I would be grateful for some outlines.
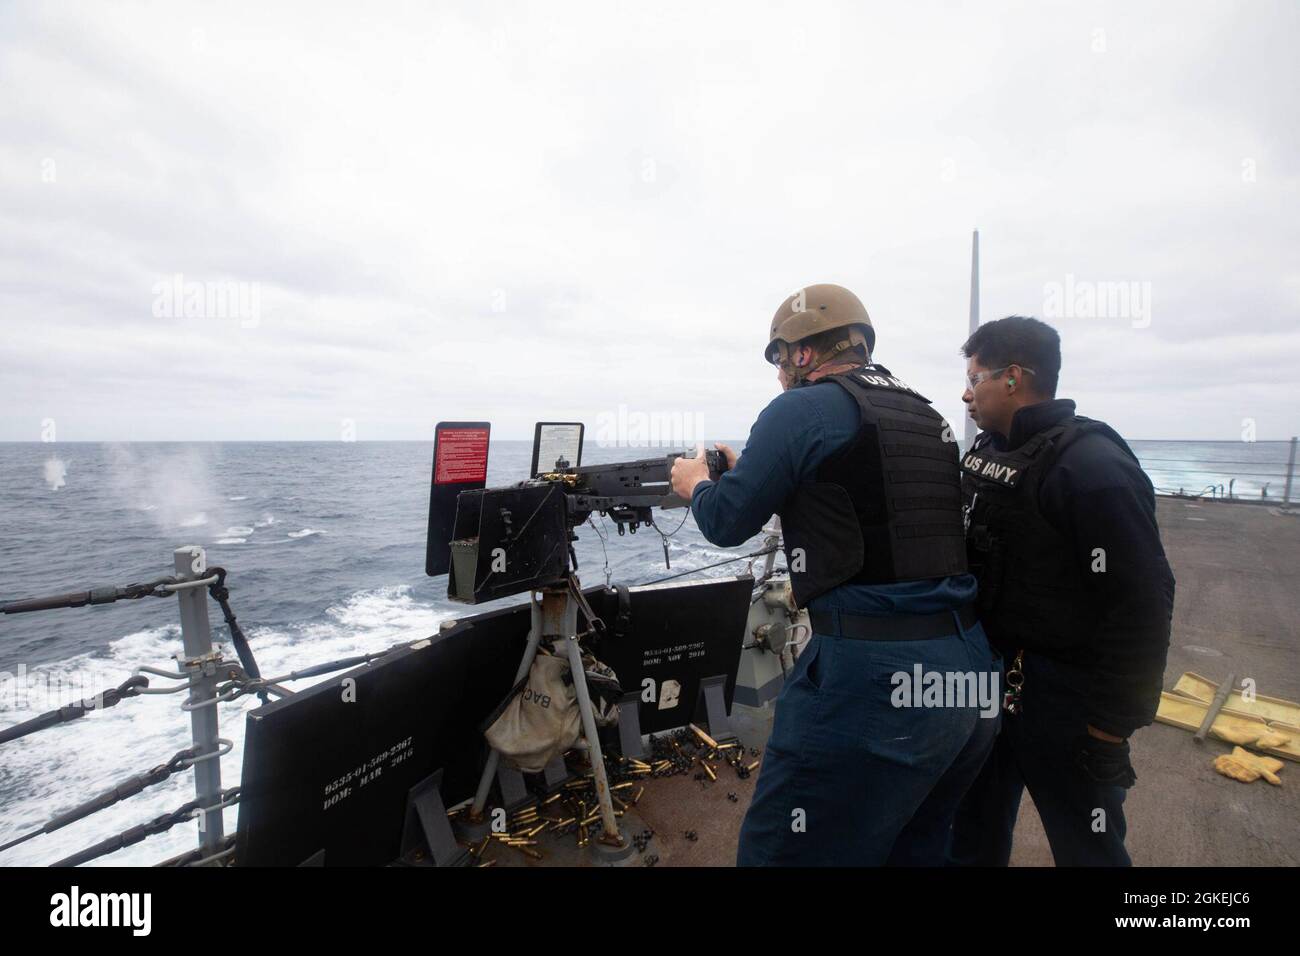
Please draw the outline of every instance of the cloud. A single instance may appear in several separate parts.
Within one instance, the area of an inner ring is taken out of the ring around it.
[[[1175,11],[1113,3],[1074,7],[816,4],[663,6],[587,4],[548,10],[500,4],[390,4],[361,15],[342,3],[229,8],[182,4],[8,6],[0,21],[0,394],[0,439],[37,440],[42,419],[58,421],[60,439],[330,439],[352,418],[359,438],[429,439],[438,419],[492,417],[498,436],[527,438],[537,417],[595,418],[617,407],[696,414],[724,437],[742,437],[776,385],[760,355],[772,309],[796,286],[834,280],[859,291],[879,329],[879,358],[958,422],[971,227],[982,228],[984,317],[1043,312],[1046,284],[1078,279],[1150,283],[1151,326],[1063,319],[1064,385],[1082,408],[1136,437],[1235,437],[1246,414],[1260,421],[1259,438],[1287,437],[1300,426],[1287,406],[1300,367],[1296,91],[1292,61],[1300,17],[1291,3],[1185,4]],[[193,282],[257,284],[259,319],[155,317],[153,286],[178,274]]]

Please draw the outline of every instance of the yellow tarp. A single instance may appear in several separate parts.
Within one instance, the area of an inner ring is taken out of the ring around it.
[[[1267,721],[1280,721],[1292,727],[1300,727],[1300,703],[1256,694],[1251,702],[1244,700],[1241,691],[1233,689],[1225,701],[1224,708],[1236,713],[1259,717]],[[1193,672],[1186,672],[1180,677],[1173,690],[1175,694],[1210,703],[1219,686],[1217,682]]]
[[[1209,735],[1232,743],[1249,745],[1272,730],[1290,737],[1287,742],[1278,746],[1261,748],[1267,752],[1287,759],[1300,762],[1300,728],[1281,721],[1267,721],[1255,715],[1230,711],[1225,705],[1210,728]],[[1163,691],[1156,717],[1158,721],[1194,732],[1199,729],[1210,703]]]

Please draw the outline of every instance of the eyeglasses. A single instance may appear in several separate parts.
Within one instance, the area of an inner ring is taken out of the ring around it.
[[[989,379],[997,376],[1008,370],[1011,365],[997,369],[978,372],[967,376],[967,381],[969,386],[972,391],[980,384]],[[1031,374],[1036,374],[1035,370],[1031,368],[1023,366],[1017,366],[1024,372]]]

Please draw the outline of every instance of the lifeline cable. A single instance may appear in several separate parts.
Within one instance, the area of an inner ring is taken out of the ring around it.
[[[765,555],[779,549],[776,545],[748,554],[735,557],[663,577],[644,583],[651,585],[660,583],[687,575],[732,563]]]
[[[23,722],[0,730],[0,745],[8,742],[82,717],[90,711],[114,706],[122,700],[139,695],[150,685],[148,679],[137,673],[116,688],[111,688],[91,697],[42,714]]]
[[[143,773],[133,775],[77,806],[52,818],[41,827],[0,846],[1,853],[41,835],[53,832],[141,792],[147,787],[163,782],[173,774],[190,768],[196,755],[194,747],[177,752],[168,762],[157,766]]]

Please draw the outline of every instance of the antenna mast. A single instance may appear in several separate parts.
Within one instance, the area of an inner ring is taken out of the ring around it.
[[[973,233],[970,295],[969,334],[973,335],[980,324],[979,289],[979,233],[976,229]],[[969,449],[973,443],[976,435],[975,422],[967,415],[965,419],[965,449]],[[967,387],[964,381],[963,390]]]

